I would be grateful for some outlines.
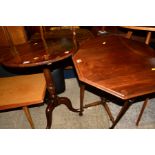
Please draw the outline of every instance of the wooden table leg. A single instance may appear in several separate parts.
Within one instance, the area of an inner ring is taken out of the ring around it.
[[[113,117],[109,107],[106,102],[108,101],[103,97],[101,97],[101,103],[104,107],[109,117],[113,124],[114,122],[114,117]]]
[[[98,101],[84,105],[84,108],[89,108],[89,107],[101,105],[101,101]]]
[[[31,115],[29,110],[28,107],[24,106],[23,109],[25,113],[26,117],[29,122],[32,129],[34,129],[35,128]]]
[[[83,103],[84,97],[85,85],[84,84],[80,84],[80,111],[79,115],[82,116],[83,114],[83,110],[84,112],[83,107]]]
[[[116,119],[110,128],[111,129],[113,129],[119,121],[129,108],[131,104],[131,102],[127,101],[126,101],[120,111]]]
[[[151,32],[148,32],[147,35],[145,42],[146,45],[147,43],[147,46],[150,42],[151,36]]]
[[[148,103],[149,98],[147,98],[144,102],[141,110],[139,114],[138,118],[136,122],[136,126],[138,126],[141,119],[141,118],[146,106]]]
[[[46,109],[47,127],[46,125],[47,130],[48,129],[51,128],[52,122],[52,113],[55,107],[56,107],[61,104],[62,104],[66,105],[69,110],[73,112],[79,112],[79,110],[78,109],[74,109],[72,106],[71,102],[68,98],[64,97],[58,97],[56,93],[56,89],[55,88],[53,79],[50,69],[49,70],[48,66],[44,68],[43,71],[45,77],[46,83],[47,86],[46,86],[49,93],[49,100],[48,105]]]
[[[126,38],[130,39],[131,37],[133,32],[132,31],[128,31],[126,37]]]

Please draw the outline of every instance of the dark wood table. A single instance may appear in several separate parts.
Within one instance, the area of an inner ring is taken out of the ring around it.
[[[117,36],[105,36],[99,37],[85,42],[73,57],[73,61],[78,74],[79,80],[83,82],[93,86],[103,91],[113,95],[123,100],[124,104],[122,108],[114,122],[111,128],[114,128],[115,126],[128,109],[132,102],[129,102],[134,98],[155,92],[155,51],[147,45],[142,43],[125,38]]]
[[[51,128],[52,120],[52,113],[55,107],[61,104],[65,104],[68,108],[70,110],[74,112],[78,112],[78,110],[73,108],[71,102],[68,98],[64,97],[59,97],[57,96],[50,68],[48,67],[54,63],[62,60],[69,57],[73,54],[74,50],[74,45],[72,39],[67,39],[63,38],[61,39],[57,39],[47,40],[46,43],[47,41],[48,50],[46,49],[45,51],[45,47],[42,41],[34,42],[28,42],[24,44],[18,45],[15,48],[15,49],[7,47],[0,47],[0,52],[1,56],[0,59],[0,63],[8,67],[19,67],[17,68],[33,67],[40,66],[43,70],[44,75],[46,80],[47,88],[47,89],[49,93],[49,99],[50,97],[49,103],[46,109],[47,125],[46,129],[47,128]]]

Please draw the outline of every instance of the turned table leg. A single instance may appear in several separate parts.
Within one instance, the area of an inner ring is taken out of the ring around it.
[[[112,129],[116,126],[119,121],[123,116],[129,108],[131,104],[129,101],[126,101],[120,111],[119,114],[118,114],[116,119],[110,128],[111,129]]]
[[[138,126],[141,119],[142,115],[143,114],[146,107],[148,103],[149,98],[147,98],[144,102],[140,112],[138,118],[136,122],[136,126]]]
[[[114,118],[111,112],[109,107],[106,102],[106,99],[103,97],[101,97],[101,103],[104,107],[109,117],[112,122],[113,124],[114,122]]]
[[[85,85],[84,84],[80,84],[80,111],[79,115],[82,116],[83,114],[83,103],[84,97]]]
[[[31,115],[29,110],[27,106],[24,106],[23,109],[25,113],[26,117],[29,122],[32,129],[34,129],[35,128]]]
[[[50,69],[48,67],[47,65],[47,67],[43,69],[44,77],[45,75],[46,85],[48,86],[46,86],[49,93],[49,98],[48,105],[46,109],[47,127],[46,125],[47,130],[48,129],[51,128],[52,122],[52,113],[55,107],[56,107],[61,104],[62,104],[66,105],[69,110],[73,112],[79,112],[79,110],[73,108],[70,100],[66,97],[58,97],[56,93],[56,90],[54,84],[53,77],[52,77]]]

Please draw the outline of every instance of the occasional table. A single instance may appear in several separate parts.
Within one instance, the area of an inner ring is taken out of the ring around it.
[[[118,36],[104,36],[102,37],[98,37],[94,39],[89,40],[83,44],[77,52],[73,57],[73,61],[80,81],[95,87],[105,92],[115,96],[120,99],[124,101],[124,103],[119,113],[110,128],[114,128],[117,123],[126,112],[132,103],[135,98],[141,96],[148,94],[155,93],[155,51],[147,45],[137,41],[130,40],[126,38]],[[83,96],[80,97],[83,98]]]
[[[155,31],[155,27],[153,26],[120,26],[129,30],[128,31],[126,38],[127,37],[129,39],[130,39],[133,33],[133,30],[137,30],[146,31],[147,33],[146,39],[145,40],[145,44],[149,44],[150,42],[152,32],[151,34],[151,32]]]
[[[52,120],[52,113],[55,107],[56,107],[61,104],[65,104],[68,108],[70,110],[74,112],[78,112],[78,110],[73,108],[70,100],[66,97],[59,97],[57,96],[51,72],[49,66],[51,66],[53,63],[58,62],[64,59],[69,57],[73,54],[74,50],[74,46],[72,38],[70,39],[62,38],[64,39],[58,38],[60,39],[46,40],[47,44],[48,50],[44,46],[43,42],[39,41],[33,42],[29,42],[19,45],[17,45],[14,50],[14,47],[11,48],[7,47],[0,47],[0,55],[1,53],[0,63],[4,65],[4,66],[11,67],[22,68],[35,67],[40,66],[43,70],[43,71],[45,78],[48,92],[50,100],[46,109],[47,125],[46,129],[47,128],[51,128]]]

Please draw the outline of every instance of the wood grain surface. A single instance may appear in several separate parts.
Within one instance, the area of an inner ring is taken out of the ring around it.
[[[92,39],[86,42],[81,47],[78,51],[73,57],[73,61],[80,80],[84,82],[100,89],[118,97],[122,99],[128,99],[147,94],[155,92],[155,70],[154,72],[155,64],[155,51],[147,45],[136,41],[130,40],[126,38],[115,36],[105,36],[103,37],[99,37],[95,39]]]
[[[31,105],[41,103],[44,101],[44,97],[46,88],[46,84],[45,80],[44,75],[39,73],[40,74],[33,74],[29,75],[19,76],[10,77],[0,78],[0,97],[1,101],[0,102],[0,110],[14,108]]]

